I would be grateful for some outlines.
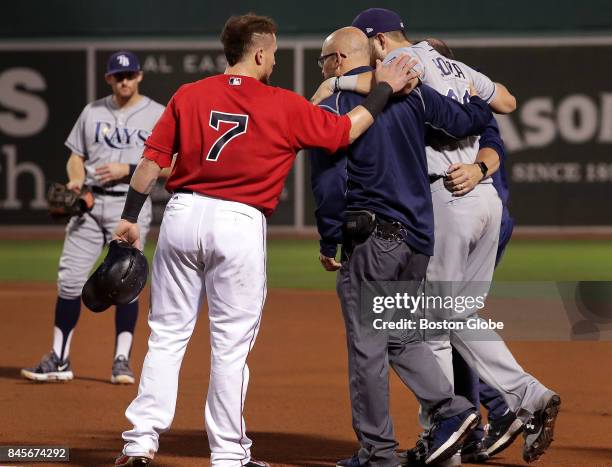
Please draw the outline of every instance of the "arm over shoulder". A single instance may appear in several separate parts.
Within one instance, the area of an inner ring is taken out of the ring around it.
[[[287,117],[291,123],[288,127],[291,144],[297,150],[305,148],[320,148],[332,153],[348,145],[351,126],[350,119],[346,116],[341,116],[334,112],[329,112],[334,108],[327,105],[325,109],[314,105],[304,98],[287,90],[282,99]],[[324,104],[336,96],[331,96],[320,104]]]

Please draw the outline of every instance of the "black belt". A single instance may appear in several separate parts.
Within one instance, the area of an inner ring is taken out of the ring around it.
[[[439,175],[435,174],[437,175],[429,175],[429,183],[432,184],[441,179],[445,178],[445,176],[443,175]]]
[[[407,232],[407,228],[400,222],[394,219],[379,215],[366,210],[354,211],[348,210],[346,214],[347,219],[343,227],[343,234],[345,238],[353,241],[362,242],[372,234],[385,240],[393,240],[400,241],[405,240]]]
[[[107,190],[103,188],[97,186],[93,186],[92,188],[91,186],[91,191],[96,194],[109,196],[118,197],[123,197],[127,195],[127,192],[121,191],[115,191]]]
[[[407,230],[405,226],[400,222],[392,219],[384,219],[377,215],[376,220],[376,226],[374,232],[377,237],[387,240],[404,241],[406,238]]]

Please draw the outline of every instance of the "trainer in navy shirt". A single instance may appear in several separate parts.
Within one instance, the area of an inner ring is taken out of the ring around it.
[[[328,257],[335,257],[337,245],[342,242],[342,213],[346,210],[369,210],[385,220],[399,221],[406,228],[405,241],[412,249],[429,256],[433,255],[434,233],[433,212],[425,151],[425,134],[428,126],[443,130],[450,136],[459,139],[480,133],[485,128],[492,116],[489,106],[477,96],[472,97],[469,104],[463,105],[440,94],[428,86],[421,84],[406,97],[399,97],[392,100],[366,133],[353,143],[347,150],[332,157],[314,152],[312,159],[312,185],[317,207],[316,213],[318,230],[321,236],[321,253]],[[342,91],[333,95],[321,102],[321,107],[338,114],[345,114],[362,102],[365,98],[357,93]],[[347,75],[357,74],[369,71],[371,67],[359,67],[349,71]],[[352,157],[347,158],[348,151]]]

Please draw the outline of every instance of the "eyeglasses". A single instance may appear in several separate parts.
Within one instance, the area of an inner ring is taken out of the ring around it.
[[[334,52],[332,53],[326,54],[321,56],[317,58],[317,62],[319,67],[322,68],[324,64],[327,59],[328,58],[332,56],[339,56],[343,58],[347,58],[347,55],[344,54],[340,52]]]

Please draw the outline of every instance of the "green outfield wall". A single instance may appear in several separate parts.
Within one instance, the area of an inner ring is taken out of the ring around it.
[[[0,20],[0,37],[68,37],[201,36],[216,36],[229,15],[252,11],[274,17],[280,25],[280,34],[323,34],[342,25],[348,24],[359,11],[374,6],[394,9],[402,15],[411,34],[419,35],[427,33],[482,34],[510,35],[514,34],[585,33],[600,33],[612,30],[612,2],[605,0],[574,1],[570,0],[464,0],[460,1],[442,0],[417,1],[413,0],[375,1],[356,0],[348,1],[311,0],[304,2],[281,0],[215,2],[203,0],[133,0],[129,1],[109,0],[101,2],[85,0],[21,0],[14,2],[5,2]]]

